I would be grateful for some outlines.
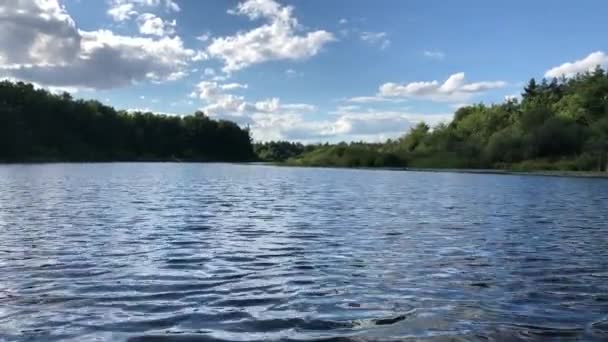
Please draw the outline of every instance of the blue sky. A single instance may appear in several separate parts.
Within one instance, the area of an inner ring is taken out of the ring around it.
[[[423,121],[433,124],[449,121],[455,109],[462,105],[478,102],[501,102],[507,97],[518,95],[523,84],[531,77],[570,75],[607,63],[608,2],[599,0],[567,1],[457,1],[265,0],[18,0],[0,0],[0,77],[29,81],[53,91],[71,90],[78,97],[97,99],[121,109],[141,110],[184,115],[201,109],[213,117],[229,119],[251,127],[255,140],[287,139],[307,142],[353,140],[379,141],[401,135],[413,124]]]

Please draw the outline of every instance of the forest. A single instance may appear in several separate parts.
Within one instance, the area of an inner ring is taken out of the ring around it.
[[[486,169],[590,171],[605,171],[608,163],[608,73],[598,66],[595,70],[571,78],[530,80],[524,88],[519,101],[511,99],[499,104],[477,104],[458,108],[451,122],[433,127],[421,122],[400,138],[377,144],[358,142],[329,145],[325,144],[305,146],[297,143],[279,142],[257,144],[255,148],[259,156],[265,160],[305,166],[380,167]]]
[[[118,111],[95,100],[74,100],[70,94],[55,95],[43,89],[36,89],[30,84],[2,81],[0,85],[0,161],[171,161],[250,161],[255,159],[249,130],[241,128],[233,122],[211,119],[201,112],[182,117],[136,112]]]

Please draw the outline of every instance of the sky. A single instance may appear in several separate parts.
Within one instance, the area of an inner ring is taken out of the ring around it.
[[[412,126],[423,120],[431,125],[450,121],[455,110],[461,106],[480,102],[497,103],[519,95],[524,84],[531,78],[570,76],[608,63],[608,19],[608,0],[555,0],[511,0],[507,1],[463,0],[457,1],[329,0],[0,0],[0,79],[28,81],[54,92],[69,91],[77,98],[96,99],[118,109],[149,111],[174,115],[187,115],[199,110],[214,118],[228,119],[250,128],[255,141],[286,140],[306,142],[381,141],[402,135]]]

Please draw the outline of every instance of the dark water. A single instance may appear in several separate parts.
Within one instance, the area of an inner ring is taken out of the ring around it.
[[[355,340],[480,340],[517,341],[538,340],[608,340],[608,180],[588,179],[321,169],[278,168],[269,166],[205,164],[0,165],[0,340],[146,341],[284,340],[350,339]]]

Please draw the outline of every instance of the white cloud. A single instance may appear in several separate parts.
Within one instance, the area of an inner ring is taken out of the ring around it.
[[[424,56],[430,59],[440,60],[444,60],[446,56],[444,52],[438,51],[427,51],[429,50],[423,52],[423,54]]]
[[[207,104],[201,109],[209,115],[222,114],[226,113],[232,115],[237,114],[242,117],[249,105],[245,101],[243,96],[239,96],[232,94],[226,93],[226,90],[232,90],[247,87],[236,83],[232,84],[222,84],[212,81],[202,81],[197,86],[194,92],[189,96],[195,98],[197,97]]]
[[[247,101],[244,96],[229,93],[230,90],[242,89],[246,87],[237,83],[222,84],[217,82],[202,81],[190,96],[200,99],[206,104],[200,109],[212,117],[231,120],[243,125],[249,125],[255,140],[259,141],[278,140],[291,140],[307,142],[367,140],[365,141],[381,141],[402,135],[414,124],[423,120],[432,125],[450,120],[453,114],[421,114],[404,111],[384,111],[371,108],[363,110],[358,106],[339,106],[337,111],[333,112],[334,116],[329,119],[316,119],[305,114],[314,112],[318,109],[313,105],[301,103],[291,103],[283,104],[277,96],[254,102]]]
[[[0,5],[0,67],[43,64],[48,65],[70,63],[80,49],[81,39],[74,21],[57,1],[17,1],[1,0]]]
[[[400,135],[406,132],[411,125],[411,122],[405,114],[397,112],[376,112],[374,113],[355,113],[345,114],[339,117],[335,123],[337,133],[353,135],[370,135],[381,134],[388,135],[393,134]]]
[[[204,42],[208,41],[211,37],[211,33],[210,32],[206,32],[196,37],[197,40]]]
[[[34,2],[26,1],[12,2],[8,5],[0,2],[0,11],[5,17],[0,23],[0,76],[13,78],[36,83],[46,86],[103,89],[129,85],[141,81],[163,82],[178,79],[186,75],[187,67],[195,52],[184,47],[182,40],[178,37],[157,39],[117,35],[107,30],[88,31],[78,30],[73,20],[65,10],[56,0],[47,0]]]
[[[384,102],[399,103],[404,102],[407,100],[405,99],[394,98],[390,98],[379,96],[356,96],[358,97],[354,97],[346,99],[346,102],[355,103],[375,103]]]
[[[32,86],[36,89],[44,89],[48,91],[53,94],[60,95],[66,92],[71,94],[75,94],[79,92],[79,88],[69,87],[63,87],[51,86],[39,84],[35,82],[31,82]],[[6,81],[14,83],[21,81],[22,80],[11,77],[0,77],[0,81]]]
[[[227,83],[229,84],[224,84],[220,85],[220,88],[223,90],[228,90],[243,89],[247,89],[248,87],[248,85],[246,84],[234,83]]]
[[[419,122],[424,121],[433,126],[441,122],[447,122],[451,120],[453,114],[428,114],[412,113],[405,111],[382,111],[371,108],[365,111],[361,110],[356,106],[342,106],[334,113],[338,116],[331,119],[311,120],[298,113],[256,113],[252,115],[249,123],[254,139],[259,141],[278,140],[287,140],[308,142],[369,141],[384,141],[389,138],[396,138],[407,132],[409,128]]]
[[[413,98],[428,99],[436,101],[443,101],[450,102],[466,100],[472,96],[490,90],[500,88],[505,86],[507,82],[501,81],[489,81],[470,83],[465,83],[465,74],[461,72],[451,75],[447,80],[442,83],[435,81],[429,81],[415,82],[404,84],[400,84],[389,82],[380,86],[378,96],[389,97]]]
[[[122,4],[118,4],[108,9],[107,13],[113,20],[118,22],[127,20],[136,15],[137,15],[137,11],[134,10],[134,5],[131,3],[124,3]]]
[[[296,71],[296,70],[290,68],[286,70],[285,71],[285,75],[289,78],[294,78],[303,76],[303,73],[301,72]]]
[[[313,105],[300,103],[295,103],[293,104],[285,104],[281,106],[282,109],[287,111],[304,112],[313,112],[317,110],[317,107]]]
[[[208,57],[207,53],[201,50],[198,50],[194,55],[192,58],[192,61],[198,62],[199,61],[204,61],[208,59]]]
[[[342,18],[339,20],[339,24],[343,25],[348,23],[348,20],[346,18]]]
[[[204,69],[204,75],[207,76],[214,76],[215,74],[215,70],[212,68],[207,67],[207,68]]]
[[[145,113],[152,112],[152,110],[148,107],[137,107],[133,108],[130,108],[126,109],[126,111],[131,113],[138,112]]]
[[[281,114],[271,113],[254,113],[251,118],[250,126],[254,140],[259,141],[282,140],[311,141],[324,141],[328,140],[327,136],[332,134],[332,124],[328,121],[306,121],[302,115],[294,113]]]
[[[189,97],[198,98],[205,103],[200,109],[212,117],[223,119],[228,119],[243,125],[250,125],[255,138],[259,140],[263,140],[267,137],[279,137],[278,132],[284,128],[291,122],[302,121],[298,118],[303,114],[315,111],[316,107],[308,104],[298,103],[292,103],[282,104],[279,98],[274,97],[255,102],[247,101],[244,96],[237,95],[229,93],[231,91],[248,88],[246,85],[235,83],[222,84],[217,82],[207,81],[203,81],[198,84],[195,90]],[[303,129],[300,127],[293,127],[293,129]]]
[[[113,20],[118,22],[127,20],[138,15],[141,8],[150,9],[162,7],[169,12],[180,12],[180,7],[172,0],[109,0],[109,8],[107,13]]]
[[[165,3],[166,8],[171,11],[175,12],[179,12],[181,10],[179,6],[174,1],[170,0],[166,0]]]
[[[221,85],[216,82],[208,81],[201,81],[196,87],[195,91],[190,95],[193,97],[198,97],[203,100],[210,102],[214,101],[219,97],[224,95],[223,89],[222,89]]]
[[[143,13],[137,17],[137,22],[140,33],[150,35],[162,36],[171,35],[175,33],[176,20],[174,20],[171,22],[165,21],[159,17],[151,13]]]
[[[224,84],[213,81],[202,81],[197,86],[194,92],[189,97],[202,99],[207,104],[201,109],[205,112],[211,115],[222,115],[220,114],[241,115],[250,114],[256,112],[268,113],[283,112],[305,112],[314,111],[316,107],[306,104],[281,104],[279,98],[271,98],[260,101],[254,103],[246,101],[244,97],[228,93],[231,91],[242,89],[247,89],[249,85],[237,83],[230,83]]]
[[[371,32],[367,31],[361,33],[360,38],[361,40],[370,44],[379,46],[382,50],[386,49],[387,48],[391,45],[391,42],[386,32]]]
[[[87,31],[79,30],[71,17],[57,0],[20,1],[7,4],[0,2],[0,15],[6,16],[0,22],[0,68],[0,76],[9,77],[41,84],[45,86],[99,89],[129,85],[141,81],[161,82],[175,80],[185,76],[189,62],[195,55],[195,51],[185,48],[180,37],[155,39],[117,35],[107,30]]]
[[[599,65],[599,66],[603,66],[608,65],[608,55],[601,51],[597,51],[590,54],[584,58],[573,62],[568,62],[556,67],[552,68],[545,73],[545,77],[559,77],[563,76],[567,77],[571,77],[577,74],[592,70]]]
[[[257,112],[272,113],[278,111],[278,110],[280,106],[280,102],[278,98],[272,98],[262,101],[256,102],[254,106],[254,107]]]
[[[152,113],[160,115],[175,116],[182,116],[183,114],[159,111],[152,109],[149,107],[133,107],[135,108],[130,108],[126,109],[127,112],[132,113],[137,113],[135,112],[144,113]]]
[[[345,112],[349,112],[356,111],[362,108],[358,105],[341,105],[339,106],[338,106],[336,111],[334,112],[330,112],[333,114],[339,114]]]
[[[248,0],[239,4],[234,10],[229,10],[230,14],[247,16],[251,21],[260,19],[267,22],[263,25],[246,32],[240,32],[232,36],[215,38],[207,48],[209,55],[224,61],[224,71],[228,72],[240,70],[254,64],[275,60],[299,60],[311,57],[317,54],[326,43],[336,40],[331,33],[321,30],[310,32],[299,36],[297,32],[300,28],[297,19],[292,15],[293,7],[289,6],[283,6],[272,0]]]
[[[463,107],[466,107],[471,105],[471,103],[453,103],[455,104],[450,104],[450,107],[455,110],[457,110]]]

